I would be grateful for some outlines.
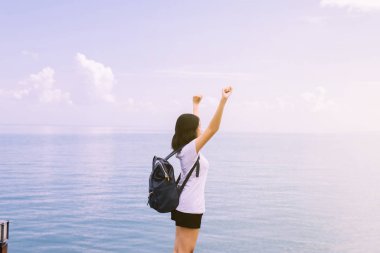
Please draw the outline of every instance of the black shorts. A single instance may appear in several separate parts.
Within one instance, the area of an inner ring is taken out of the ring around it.
[[[176,225],[176,226],[180,226],[182,227],[199,229],[201,227],[201,223],[202,217],[203,214],[199,214],[185,213],[175,210],[171,212],[171,219],[175,221]]]

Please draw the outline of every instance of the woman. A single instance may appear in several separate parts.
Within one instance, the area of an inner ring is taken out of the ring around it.
[[[205,203],[204,192],[208,169],[209,165],[207,159],[199,152],[203,147],[212,137],[218,130],[220,125],[225,104],[232,92],[232,86],[222,89],[222,96],[216,111],[208,127],[202,133],[199,115],[199,106],[202,96],[193,96],[193,114],[182,114],[177,120],[175,128],[175,133],[172,139],[172,148],[175,150],[185,145],[182,149],[176,156],[180,161],[182,173],[181,179],[178,185],[181,185],[187,174],[193,166],[200,155],[200,166],[198,178],[194,170],[185,186],[180,196],[179,204],[175,210],[171,212],[171,219],[175,221],[176,225],[176,232],[174,248],[174,253],[189,253],[194,251],[201,223],[202,216],[205,211]]]

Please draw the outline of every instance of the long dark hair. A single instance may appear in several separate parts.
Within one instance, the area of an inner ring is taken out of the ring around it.
[[[183,114],[178,117],[178,118],[176,122],[175,131],[175,133],[172,139],[172,141],[171,145],[173,149],[174,150],[175,150],[188,143],[195,139],[197,136],[197,129],[199,125],[199,117],[193,114]]]

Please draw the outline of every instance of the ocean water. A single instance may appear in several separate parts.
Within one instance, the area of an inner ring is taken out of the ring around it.
[[[206,189],[206,208],[195,252],[211,253],[215,252],[308,252],[380,253],[380,134],[235,134],[219,133],[205,147],[202,151],[209,161],[210,167]],[[160,214],[147,206],[148,180],[153,155],[164,156],[170,152],[170,134],[140,134],[107,133],[99,134],[0,134],[0,219],[10,219],[10,236],[8,249],[10,253],[129,252],[172,252],[175,238],[175,226],[169,214]],[[178,174],[179,162],[173,156],[172,161]]]

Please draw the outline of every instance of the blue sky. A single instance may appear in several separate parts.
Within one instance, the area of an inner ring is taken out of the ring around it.
[[[191,111],[191,98],[193,94],[204,94],[201,110],[202,127],[206,127],[213,114],[223,86],[232,85],[235,90],[226,108],[221,131],[282,132],[335,132],[380,131],[380,35],[377,31],[380,24],[380,0],[322,0],[315,1],[88,1],[1,1],[0,6],[0,74],[0,130],[18,127],[30,130],[31,126],[118,127],[139,131],[171,131],[179,114]]]

